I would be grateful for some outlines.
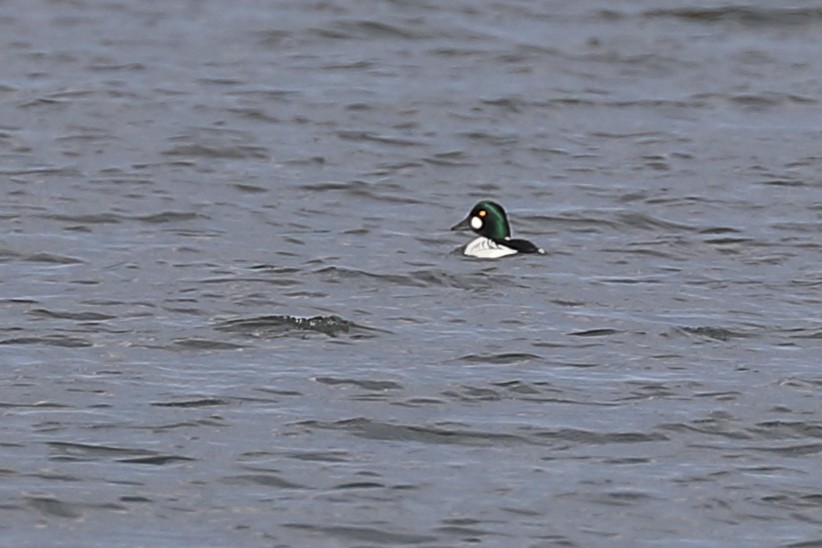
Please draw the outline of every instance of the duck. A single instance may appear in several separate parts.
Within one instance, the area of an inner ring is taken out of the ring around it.
[[[506,212],[500,204],[489,200],[483,200],[476,204],[465,219],[451,227],[451,231],[471,230],[480,236],[466,245],[463,250],[463,254],[470,257],[494,259],[516,254],[545,254],[544,250],[528,240],[511,238],[511,231]]]

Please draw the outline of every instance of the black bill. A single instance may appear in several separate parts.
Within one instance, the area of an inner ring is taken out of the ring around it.
[[[470,216],[464,219],[450,228],[451,232],[452,231],[472,230],[470,222],[471,219]]]

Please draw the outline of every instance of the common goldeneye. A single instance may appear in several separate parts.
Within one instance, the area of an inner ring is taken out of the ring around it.
[[[501,205],[492,201],[482,201],[477,203],[465,219],[451,228],[452,231],[470,229],[480,236],[467,244],[463,251],[464,255],[480,258],[498,258],[519,253],[537,253],[542,254],[546,252],[529,241],[522,239],[512,239],[510,228],[505,211]]]

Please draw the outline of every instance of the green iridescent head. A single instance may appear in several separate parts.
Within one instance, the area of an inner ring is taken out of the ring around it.
[[[469,229],[482,236],[495,240],[502,240],[510,238],[511,232],[506,213],[502,206],[495,202],[485,200],[476,204],[467,217],[462,221],[450,229],[453,230],[462,230]]]

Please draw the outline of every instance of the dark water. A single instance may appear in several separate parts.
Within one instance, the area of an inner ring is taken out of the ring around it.
[[[0,274],[0,409],[0,535],[8,546],[386,546],[822,546],[822,357],[822,241],[822,11],[815,3],[451,1],[168,1],[0,1]],[[534,240],[550,254],[488,262],[466,259],[457,250],[469,237],[447,232],[479,198],[496,198],[510,211],[516,235]]]

